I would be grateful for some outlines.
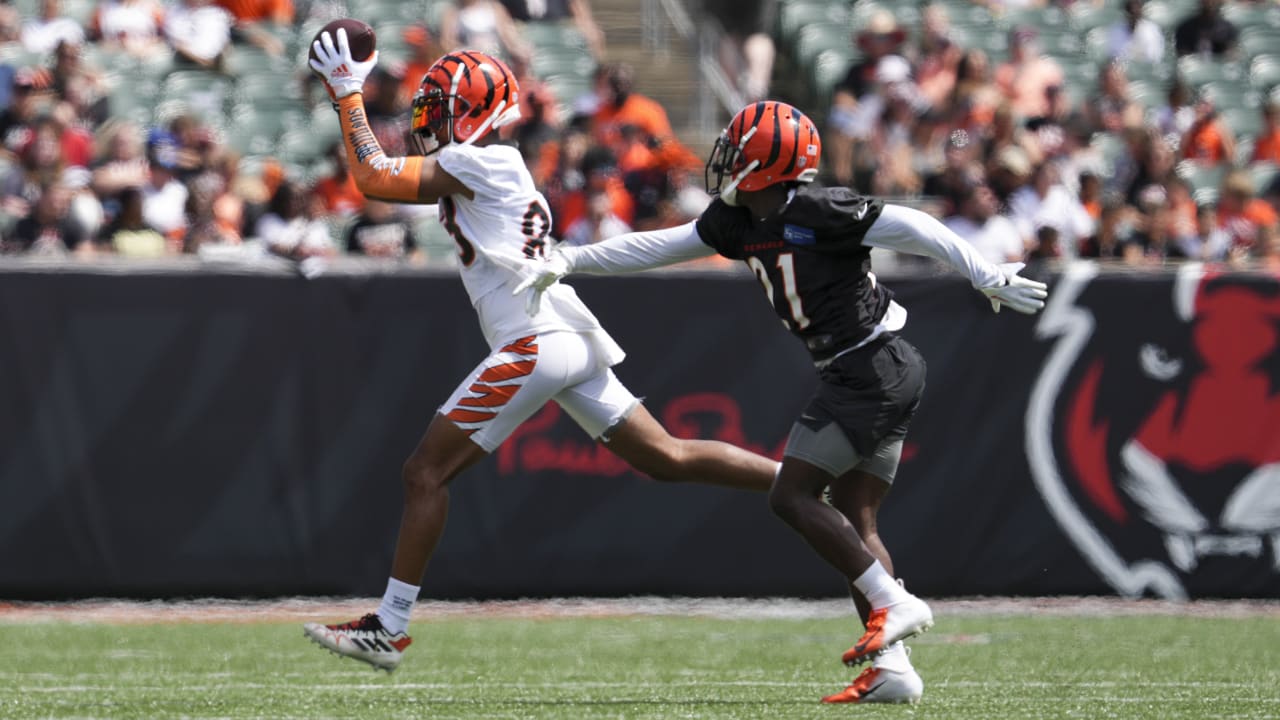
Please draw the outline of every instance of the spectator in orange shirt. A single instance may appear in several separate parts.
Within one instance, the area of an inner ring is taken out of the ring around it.
[[[232,31],[232,41],[243,41],[259,47],[274,55],[282,55],[286,48],[281,40],[263,27],[263,23],[272,23],[279,26],[291,26],[294,20],[295,12],[292,0],[216,0],[216,4],[230,13],[235,21]]]
[[[330,146],[326,152],[334,167],[333,173],[321,179],[316,183],[314,191],[321,201],[326,213],[346,217],[356,214],[364,208],[366,199],[356,186],[354,176],[350,173],[346,153],[342,141],[337,141]]]
[[[1181,158],[1208,165],[1216,165],[1224,162],[1233,163],[1235,158],[1235,143],[1232,133],[1219,118],[1216,107],[1210,94],[1206,92],[1200,95],[1195,106],[1195,120],[1181,141]]]
[[[686,168],[691,170],[703,167],[703,161],[675,138],[668,116],[659,103],[634,91],[634,73],[629,65],[618,63],[603,66],[596,74],[596,93],[600,104],[594,115],[594,134],[598,143],[610,148],[618,155],[627,150],[621,130],[624,125],[634,125],[645,137],[646,142],[653,148],[660,164],[666,169]]]
[[[238,23],[248,23],[268,21],[283,25],[293,24],[295,12],[292,0],[216,0],[216,4],[222,7],[232,14]]]
[[[552,213],[554,220],[554,234],[560,239],[579,220],[587,216],[589,200],[593,194],[604,193],[609,199],[608,210],[626,224],[632,225],[635,213],[635,202],[624,185],[613,153],[606,148],[592,147],[582,156],[582,185],[561,195]]]
[[[1264,122],[1263,127],[1257,139],[1251,160],[1253,162],[1267,162],[1280,164],[1280,101],[1272,100],[1264,105],[1261,111]]]
[[[1218,225],[1229,234],[1232,255],[1251,251],[1261,247],[1263,242],[1276,233],[1278,218],[1276,211],[1267,202],[1256,197],[1252,180],[1247,170],[1233,170],[1224,177],[1218,205]]]

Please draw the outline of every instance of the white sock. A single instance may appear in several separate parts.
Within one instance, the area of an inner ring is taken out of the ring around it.
[[[878,609],[904,601],[911,597],[884,568],[879,561],[875,560],[869,568],[852,583],[863,594],[873,609]]]
[[[910,670],[911,666],[906,646],[901,640],[893,644],[873,661],[872,666],[896,672],[906,672]]]
[[[413,606],[417,599],[420,588],[389,577],[388,585],[376,614],[386,630],[392,634],[408,631],[407,630]]]

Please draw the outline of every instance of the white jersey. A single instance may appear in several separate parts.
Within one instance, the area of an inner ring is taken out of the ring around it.
[[[459,246],[461,276],[489,346],[494,350],[516,339],[556,331],[568,331],[590,334],[609,367],[622,361],[624,354],[571,287],[557,282],[544,295],[539,312],[531,318],[525,311],[526,297],[511,294],[523,278],[520,268],[547,243],[552,220],[545,197],[534,187],[533,180],[518,150],[506,145],[477,146],[449,144],[437,153],[439,166],[475,193],[471,200],[462,195],[446,196],[439,201],[440,221]]]

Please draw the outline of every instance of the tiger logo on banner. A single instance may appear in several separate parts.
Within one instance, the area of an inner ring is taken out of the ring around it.
[[[1082,263],[1067,268],[1036,326],[1037,340],[1054,343],[1032,390],[1025,421],[1027,450],[1032,476],[1052,515],[1098,574],[1120,594],[1178,599],[1209,594],[1280,595],[1280,280],[1264,274],[1217,274],[1196,263],[1181,267],[1171,287],[1167,274],[1128,275],[1120,282],[1101,283],[1097,265]]]

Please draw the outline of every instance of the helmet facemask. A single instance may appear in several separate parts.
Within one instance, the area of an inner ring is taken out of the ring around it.
[[[453,113],[449,110],[454,103],[437,87],[429,90],[419,90],[412,103],[411,128],[410,136],[417,150],[423,155],[429,155],[439,150],[443,145],[453,142]],[[439,139],[441,129],[447,130],[446,142],[441,143]]]
[[[758,159],[747,162],[744,150],[747,143],[757,130],[753,127],[748,130],[736,144],[732,141],[727,130],[721,133],[716,141],[704,170],[704,182],[708,193],[713,196],[720,196],[727,204],[736,205],[736,188],[744,178],[760,165]],[[728,185],[722,188],[726,175],[730,176]],[[712,180],[713,173],[715,178],[714,184]]]

